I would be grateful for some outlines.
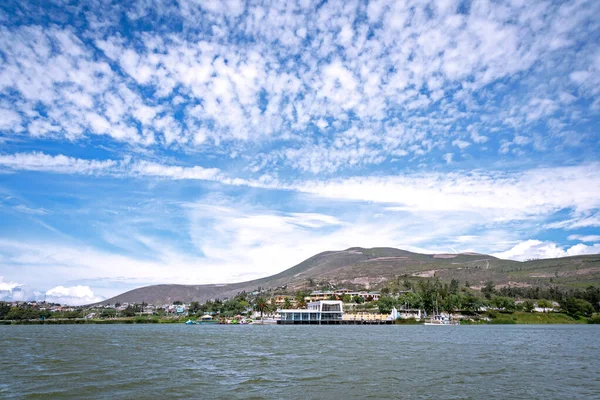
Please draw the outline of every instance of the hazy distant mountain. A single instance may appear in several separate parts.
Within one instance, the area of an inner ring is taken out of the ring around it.
[[[286,290],[291,292],[300,289],[317,288],[329,283],[350,288],[364,287],[374,289],[381,287],[391,280],[424,277],[437,277],[444,281],[458,279],[463,285],[466,280],[474,287],[480,286],[491,279],[496,285],[544,285],[555,284],[565,286],[577,286],[600,283],[600,255],[577,256],[564,258],[536,260],[521,262],[499,259],[488,255],[473,253],[451,254],[420,254],[392,248],[351,248],[343,251],[329,251],[318,254],[287,270],[269,277],[240,283],[217,285],[178,285],[166,284],[149,286],[135,289],[104,301],[98,304],[133,303],[167,304],[177,300],[188,302],[230,297],[242,291],[252,292],[259,288]]]

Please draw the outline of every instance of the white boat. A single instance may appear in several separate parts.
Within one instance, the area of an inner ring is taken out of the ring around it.
[[[424,323],[424,325],[435,326],[453,326],[460,325],[460,321],[456,320],[453,320],[446,316],[440,314],[436,314],[429,320]]]
[[[251,323],[253,325],[275,325],[277,324],[277,320],[275,319],[266,319],[262,320],[256,320]]]

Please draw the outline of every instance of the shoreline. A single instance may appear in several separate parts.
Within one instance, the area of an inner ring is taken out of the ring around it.
[[[485,316],[474,317],[474,320],[466,319],[461,319],[461,325],[540,325],[561,324],[565,325],[582,324],[596,324],[600,323],[600,319],[596,317],[588,318],[575,318],[563,313],[532,313],[516,312],[514,313],[501,313],[492,318]],[[60,319],[56,320],[52,319],[40,320],[4,320],[0,321],[0,325],[91,325],[132,324],[185,324],[188,318],[177,319],[169,318],[143,317],[134,317],[130,318],[110,319]],[[423,325],[425,321],[412,320],[408,319],[404,320],[400,319],[389,325]],[[235,324],[224,324],[212,323],[209,325],[237,325]]]

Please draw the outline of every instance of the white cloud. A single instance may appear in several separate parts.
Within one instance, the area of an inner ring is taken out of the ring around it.
[[[9,302],[16,301],[22,301],[39,300],[41,295],[39,292],[36,292],[29,288],[27,285],[11,281],[5,281],[3,276],[0,276],[0,301],[5,301]]]
[[[549,215],[561,209],[594,210],[600,207],[600,186],[600,169],[595,165],[573,167],[542,168],[516,173],[509,173],[476,171],[469,173],[427,173],[380,177],[358,177],[320,181],[304,182],[292,187],[297,190],[332,199],[370,201],[402,205],[411,210],[469,210],[479,213],[487,220],[510,220]],[[591,189],[582,191],[583,186]]]
[[[504,153],[520,153],[530,125],[553,118],[558,126],[572,126],[581,112],[591,112],[585,101],[598,97],[600,58],[588,31],[600,7],[594,2],[531,3],[511,2],[488,6],[473,4],[465,15],[452,1],[434,7],[415,1],[399,4],[393,1],[371,2],[368,6],[327,3],[317,8],[294,3],[266,5],[240,2],[165,2],[158,0],[151,5],[169,20],[190,27],[184,33],[158,29],[149,32],[130,29],[130,37],[117,34],[122,20],[113,15],[155,25],[148,2],[124,3],[109,12],[99,5],[96,12],[74,17],[87,19],[80,24],[41,26],[30,23],[3,28],[0,43],[5,68],[0,73],[0,96],[7,97],[9,108],[0,103],[0,128],[31,135],[52,134],[53,139],[81,140],[87,136],[99,135],[140,148],[152,146],[189,151],[219,152],[224,143],[249,154],[248,158],[277,149],[275,156],[264,168],[283,163],[297,169],[316,173],[381,163],[397,154],[422,156],[450,144],[463,149],[484,144]],[[307,164],[299,159],[316,149],[335,154],[335,160],[319,157]],[[507,93],[503,78],[518,82],[525,89],[518,93]],[[490,140],[492,131],[516,140],[499,143]],[[322,131],[318,141],[310,135],[312,123]],[[552,135],[553,142],[575,142],[564,135]],[[370,135],[347,137],[352,129],[368,131]],[[401,137],[388,134],[393,129],[402,129]],[[463,140],[465,130],[470,134],[473,144]],[[35,16],[41,11],[34,8],[25,11]],[[48,109],[42,115],[38,106]]]
[[[560,221],[547,224],[543,227],[546,229],[565,229],[570,230],[578,228],[595,227],[600,227],[600,214],[597,213],[593,214],[589,214],[584,212],[576,215],[572,218]]]
[[[40,215],[44,215],[48,214],[48,211],[42,208],[31,208],[21,204],[17,205],[12,208],[20,212],[28,214]]]
[[[19,114],[11,110],[5,109],[0,108],[0,131],[17,131],[17,132],[22,130],[21,122],[22,120]]]
[[[488,137],[479,134],[478,132],[474,131],[471,133],[471,137],[474,142],[478,144],[480,144],[484,143],[488,141]]]
[[[189,167],[171,166],[167,166],[160,164],[143,161],[132,164],[130,171],[135,175],[166,178],[178,180],[184,179],[203,180],[219,180],[223,179],[220,169],[214,168],[204,168],[197,166]]]
[[[18,153],[10,155],[0,155],[0,165],[12,170],[23,171],[39,171],[59,173],[78,174],[93,174],[102,173],[118,165],[116,161],[110,160],[103,161],[79,159],[62,155],[53,156],[38,152],[31,153]]]
[[[224,179],[219,169],[213,168],[170,166],[146,161],[130,162],[129,157],[122,160],[89,160],[59,155],[53,156],[38,152],[32,153],[18,153],[10,155],[0,155],[0,167],[15,171],[39,171],[55,173],[94,175],[129,176],[140,176],[166,178],[172,179],[217,180]]]
[[[583,242],[600,242],[600,235],[569,235],[567,240],[575,240]]]
[[[15,288],[20,286],[22,284],[20,284],[16,282],[8,281],[4,281],[4,277],[0,275],[0,292],[11,291]]]
[[[457,139],[452,142],[452,145],[458,147],[462,150],[470,146],[471,144],[472,143],[463,140]]]
[[[49,289],[45,294],[45,299],[47,302],[56,303],[67,305],[84,305],[98,302],[104,300],[104,297],[96,296],[89,286],[84,286],[78,285],[69,287],[59,286]]]
[[[494,256],[503,259],[509,259],[523,261],[533,259],[537,259],[554,258],[590,254],[596,254],[600,253],[600,243],[589,246],[582,244],[578,244],[568,248],[564,249],[552,242],[544,242],[537,240],[528,240],[517,244],[509,250],[502,252],[491,254]]]
[[[31,289],[27,285],[11,281],[5,281],[3,276],[0,276],[0,301],[5,301],[9,302],[16,301],[45,301],[51,303],[56,303],[66,305],[83,305],[98,302],[104,300],[103,297],[95,295],[93,291],[87,286],[80,285],[67,287],[63,286],[59,286],[52,288],[45,292],[35,291]]]

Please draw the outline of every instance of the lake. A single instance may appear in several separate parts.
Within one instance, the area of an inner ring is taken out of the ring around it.
[[[314,399],[339,397],[343,399],[363,398],[510,399],[580,399],[600,398],[600,325],[527,325],[436,327],[414,326],[239,326],[205,325],[191,326],[166,324],[162,325],[118,325],[0,326],[0,398],[113,399],[166,398],[267,398]]]

